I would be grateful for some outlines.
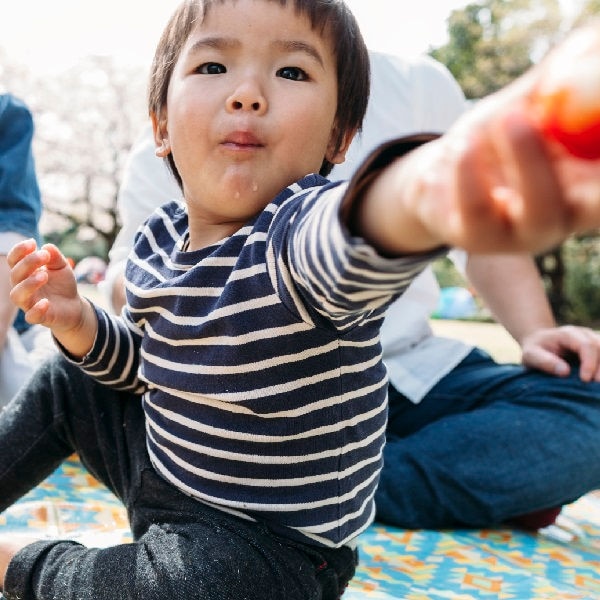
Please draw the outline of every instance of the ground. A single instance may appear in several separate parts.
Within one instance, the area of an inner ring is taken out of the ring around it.
[[[457,338],[487,350],[498,362],[520,362],[520,350],[517,343],[504,328],[495,323],[467,321],[440,320],[436,319],[431,321],[432,327],[436,334],[446,337]]]

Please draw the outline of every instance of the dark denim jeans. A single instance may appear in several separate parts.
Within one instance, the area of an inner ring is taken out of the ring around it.
[[[276,535],[262,524],[246,521],[207,506],[181,493],[156,474],[146,453],[144,419],[140,397],[113,392],[95,383],[59,356],[44,365],[21,392],[0,415],[0,511],[4,509],[51,473],[72,451],[77,451],[83,463],[93,475],[108,486],[123,502],[127,509],[135,542],[104,549],[88,549],[74,542],[41,541],[26,547],[11,562],[6,576],[4,596],[9,600],[117,600],[122,599],[171,600],[338,600],[353,574],[356,564],[356,552],[348,548],[330,549],[296,543]]]
[[[376,497],[379,520],[407,528],[484,527],[501,523],[524,514],[569,503],[590,490],[600,488],[600,383],[582,383],[577,374],[577,365],[572,368],[572,376],[562,379],[515,365],[499,365],[481,350],[474,350],[416,406],[394,389],[390,389],[390,410],[384,470]]]

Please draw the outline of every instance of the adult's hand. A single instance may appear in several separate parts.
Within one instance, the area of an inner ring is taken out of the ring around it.
[[[521,344],[523,364],[531,368],[535,368],[557,376],[567,376],[570,372],[571,366],[567,359],[571,357],[577,357],[580,363],[579,376],[584,381],[600,381],[600,334],[589,328],[569,325],[537,330],[524,337]]]

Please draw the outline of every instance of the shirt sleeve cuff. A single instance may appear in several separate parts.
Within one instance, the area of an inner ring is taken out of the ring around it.
[[[45,540],[32,543],[24,547],[14,556],[10,562],[5,576],[4,587],[4,592],[7,597],[12,598],[31,598],[36,597],[36,582],[39,577],[39,571],[43,569],[40,563],[51,550],[56,546],[61,545],[82,547],[76,542],[68,542],[57,540]]]
[[[362,195],[377,175],[381,171],[396,159],[407,154],[418,147],[440,137],[436,134],[419,134],[393,139],[379,146],[368,156],[350,180],[348,186],[341,209],[341,215],[344,222],[349,223],[353,212]]]

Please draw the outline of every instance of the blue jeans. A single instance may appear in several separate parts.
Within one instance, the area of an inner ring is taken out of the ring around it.
[[[42,209],[42,203],[35,168],[32,146],[34,131],[33,117],[28,107],[20,100],[9,94],[0,94],[0,233],[11,232],[34,238],[39,242],[38,224]],[[14,326],[19,333],[30,327],[25,321],[23,313],[19,310]]]
[[[591,490],[600,488],[600,383],[582,383],[577,374],[577,365],[573,366],[570,378],[558,378],[517,365],[499,365],[485,353],[476,349],[430,391],[420,404],[415,405],[391,387],[388,432],[383,473],[376,497],[378,520],[406,528],[484,527],[495,525],[525,514],[569,503]]]
[[[73,451],[78,451],[83,463],[94,476],[105,484],[121,499],[128,511],[134,542],[105,549],[88,549],[75,542],[57,541],[40,541],[25,547],[10,563],[6,576],[4,594],[7,600],[117,600],[121,598],[141,598],[151,600],[338,600],[355,570],[356,552],[347,547],[332,549],[295,542],[275,534],[263,524],[246,521],[205,505],[183,494],[155,473],[146,451],[144,418],[140,397],[112,391],[96,383],[58,355],[41,367],[16,397],[0,414],[0,511],[4,509],[47,476]]]

